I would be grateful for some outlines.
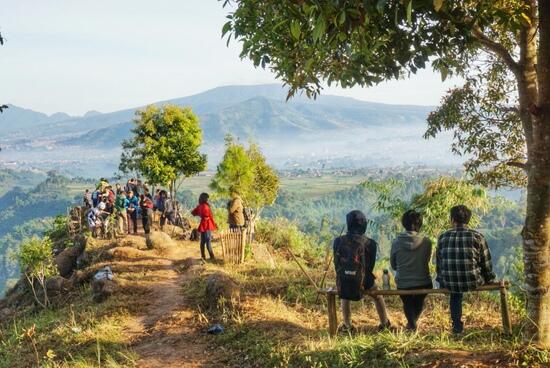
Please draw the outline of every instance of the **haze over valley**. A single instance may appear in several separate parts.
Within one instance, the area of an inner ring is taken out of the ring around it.
[[[300,95],[286,102],[286,90],[277,84],[219,87],[198,94],[154,103],[159,106],[167,103],[190,107],[199,115],[203,131],[203,151],[208,154],[209,169],[214,169],[223,154],[225,134],[232,134],[245,142],[251,140],[259,143],[271,163],[280,169],[301,168],[329,168],[407,165],[449,166],[459,164],[461,159],[451,155],[449,148],[450,137],[443,135],[436,140],[427,141],[422,138],[426,125],[425,119],[433,106],[395,105],[374,103],[333,95],[322,95],[314,101]],[[60,112],[49,116],[23,107],[11,105],[0,117],[0,142],[2,149],[0,163],[5,167],[45,171],[54,169],[71,176],[95,177],[112,175],[117,171],[121,142],[130,136],[133,118],[137,107],[106,113],[92,111],[77,117]]]

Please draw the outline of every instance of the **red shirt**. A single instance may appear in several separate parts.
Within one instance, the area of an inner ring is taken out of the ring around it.
[[[212,231],[216,230],[216,225],[212,213],[208,204],[204,203],[199,205],[192,211],[192,215],[201,217],[201,221],[199,226],[198,231],[202,233],[208,231]]]

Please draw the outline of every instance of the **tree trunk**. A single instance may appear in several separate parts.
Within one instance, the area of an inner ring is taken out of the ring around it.
[[[528,326],[531,340],[542,347],[550,347],[550,1],[539,1],[539,40],[537,60],[537,80],[538,94],[537,98],[529,108],[533,125],[532,143],[529,152],[527,211],[526,221],[523,233],[524,250],[525,275],[528,298]]]

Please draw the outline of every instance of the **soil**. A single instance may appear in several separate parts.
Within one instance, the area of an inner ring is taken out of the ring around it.
[[[185,271],[180,274],[181,268],[177,266],[185,259],[197,257],[198,253],[196,243],[180,242],[172,245],[176,247],[168,255],[160,256],[153,252],[147,252],[149,257],[140,257],[132,260],[140,265],[134,268],[147,277],[139,278],[129,277],[126,273],[126,287],[146,287],[146,292],[142,293],[136,302],[143,306],[137,316],[132,317],[125,327],[124,332],[130,338],[132,350],[140,357],[136,366],[145,368],[168,367],[216,367],[216,354],[209,350],[208,343],[208,337],[197,322],[196,317],[196,311],[189,307],[182,294],[182,288],[194,275]],[[127,269],[131,269],[132,259],[124,258]],[[131,285],[131,279],[135,280],[136,285]]]

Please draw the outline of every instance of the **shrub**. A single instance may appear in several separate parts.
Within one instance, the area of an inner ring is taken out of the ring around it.
[[[49,237],[45,237],[41,239],[37,237],[33,237],[23,241],[20,245],[19,252],[16,257],[22,270],[24,270],[24,274],[30,285],[35,299],[42,307],[47,308],[49,304],[49,301],[45,285],[46,278],[55,275],[57,271],[52,255],[53,244]],[[35,282],[38,282],[43,292],[43,301],[38,296],[35,287]]]
[[[302,256],[315,257],[319,256],[322,252],[322,247],[318,246],[312,237],[300,231],[296,222],[291,222],[285,218],[276,218],[272,220],[261,220],[256,223],[256,239],[261,242],[267,243],[271,245],[276,249],[284,248],[288,248],[294,253]]]

